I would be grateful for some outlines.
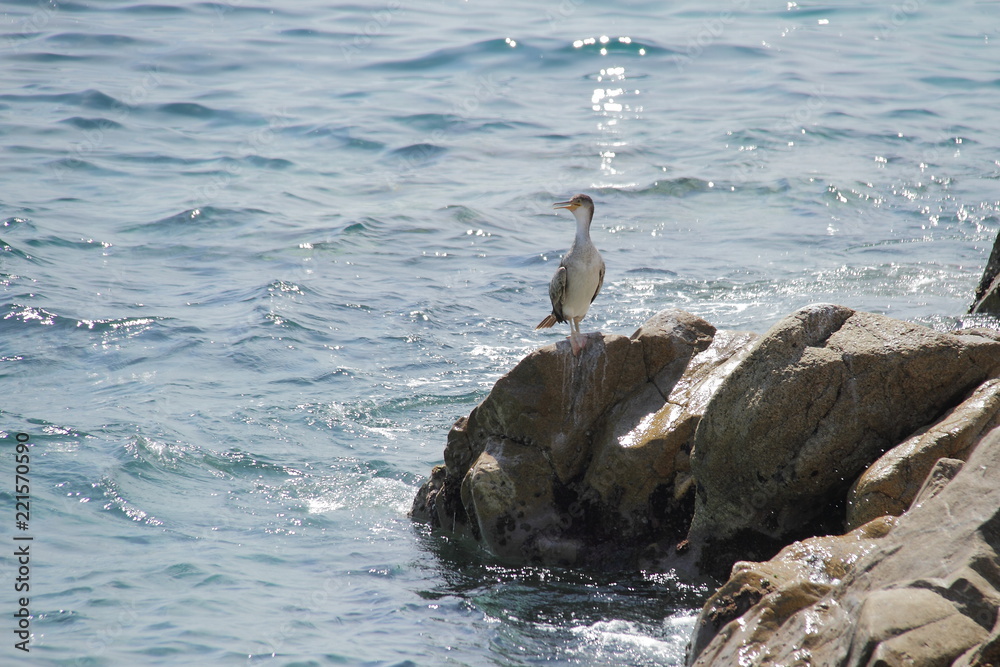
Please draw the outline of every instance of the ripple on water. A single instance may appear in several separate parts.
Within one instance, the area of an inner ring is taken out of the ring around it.
[[[99,33],[64,32],[45,37],[43,41],[70,47],[78,47],[104,49],[117,49],[142,45],[155,45],[157,42],[117,34]]]
[[[163,218],[126,227],[122,231],[126,233],[133,233],[140,232],[173,235],[179,232],[186,232],[195,233],[205,231],[210,231],[216,226],[231,227],[245,225],[249,221],[268,215],[268,212],[258,209],[246,209],[205,206],[185,210]]]
[[[365,69],[374,70],[387,70],[395,72],[411,72],[415,71],[426,72],[439,71],[454,67],[467,68],[481,62],[485,58],[493,58],[496,54],[510,52],[509,42],[498,38],[464,44],[460,46],[440,48],[411,58],[392,60],[385,60],[365,65]]]
[[[65,119],[59,122],[71,125],[82,130],[98,130],[103,131],[113,129],[119,130],[124,128],[121,124],[111,119],[101,117],[93,118],[87,118],[76,116]]]
[[[47,105],[70,106],[98,110],[110,110],[119,109],[124,106],[121,101],[96,89],[87,89],[79,92],[54,94],[46,93],[20,94],[0,94],[0,102],[23,103],[34,105],[42,104]]]

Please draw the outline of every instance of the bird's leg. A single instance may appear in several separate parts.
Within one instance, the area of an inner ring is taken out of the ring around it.
[[[578,356],[587,344],[587,338],[580,333],[579,327],[581,318],[575,318],[570,322],[571,330],[571,343],[574,356]]]
[[[578,355],[581,348],[579,347],[577,339],[577,333],[575,329],[573,320],[571,318],[568,322],[570,329],[570,334],[568,338],[571,344],[572,352],[574,356]]]

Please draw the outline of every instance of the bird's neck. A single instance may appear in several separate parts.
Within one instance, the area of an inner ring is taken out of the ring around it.
[[[590,242],[590,230],[592,219],[592,211],[581,208],[573,211],[576,220],[577,226],[575,241],[575,245],[581,245]]]

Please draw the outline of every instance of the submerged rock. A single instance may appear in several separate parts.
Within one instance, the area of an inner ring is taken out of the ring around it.
[[[912,508],[897,519],[884,516],[842,537],[815,538],[789,547],[769,562],[738,564],[732,578],[703,609],[689,661],[692,665],[835,665],[846,667],[873,665],[958,665],[966,667],[996,665],[1000,659],[1000,432],[994,430],[980,443],[950,482],[931,481]]]
[[[986,380],[1000,375],[1000,343],[984,337],[943,333],[894,319],[834,305],[814,305],[781,319],[757,344],[714,395],[697,427],[691,464],[697,483],[697,497],[690,540],[700,551],[703,566],[720,574],[735,560],[748,557],[768,557],[791,539],[840,531],[845,495],[859,474],[885,452],[919,428],[932,423]]]
[[[691,514],[690,472],[687,460],[694,429],[712,393],[748,348],[753,334],[717,334],[709,322],[682,311],[669,309],[653,317],[630,337],[593,335],[580,357],[574,357],[565,341],[533,351],[497,383],[487,398],[452,428],[445,451],[445,465],[437,467],[415,498],[411,516],[443,530],[470,535],[498,556],[521,563],[613,565],[624,566],[655,541],[677,542],[686,533]]]

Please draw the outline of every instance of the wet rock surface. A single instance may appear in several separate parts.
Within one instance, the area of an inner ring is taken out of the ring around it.
[[[1000,559],[1000,332],[988,329],[942,332],[841,306],[820,303],[790,314],[764,335],[717,330],[705,320],[679,310],[661,311],[630,337],[594,334],[578,358],[564,341],[532,352],[498,382],[487,398],[449,432],[444,459],[417,493],[411,515],[443,532],[467,537],[511,563],[628,569],[661,569],[726,581],[704,607],[688,658],[695,665],[765,664],[864,665],[927,664],[1000,665]]]
[[[738,564],[732,578],[703,610],[691,656],[693,665],[768,664],[837,665],[997,665],[1000,591],[1000,432],[995,430],[982,441],[952,480],[926,496],[900,518],[883,517],[845,536],[820,538],[794,545],[768,563]],[[738,619],[719,615],[721,592],[767,580],[757,603]],[[812,573],[783,576],[790,568],[811,569]],[[785,552],[799,550],[805,557],[793,558]]]
[[[750,540],[774,540],[784,542],[831,528],[822,519],[840,511],[848,488],[871,463],[917,429],[929,425],[969,395],[978,385],[1000,373],[1000,344],[979,336],[959,336],[840,306],[816,304],[785,317],[764,336],[713,397],[697,430],[692,457],[692,471],[698,482],[697,503],[691,533],[692,542],[712,544],[712,550],[728,549],[727,539],[738,544]]]
[[[765,636],[764,626],[778,627],[799,611],[814,605],[830,593],[858,559],[876,549],[880,539],[890,531],[895,522],[893,517],[883,517],[846,535],[815,537],[788,546],[767,562],[739,562],[734,565],[730,578],[706,603],[698,620],[691,647],[691,655],[700,656],[702,664],[710,664],[724,653],[724,648],[736,645],[743,647],[751,646]],[[711,642],[713,651],[704,651]],[[742,618],[741,624],[732,622]]]
[[[460,419],[449,434],[444,466],[436,469],[417,495],[411,516],[444,530],[467,533],[502,558],[523,563],[617,565],[635,561],[639,553],[657,541],[677,542],[685,536],[691,515],[692,488],[688,461],[692,436],[709,397],[746,351],[753,334],[726,333],[720,336],[708,322],[682,311],[670,310],[655,315],[630,337],[593,335],[580,357],[573,357],[565,341],[532,352],[496,384],[489,396],[466,418]]]

